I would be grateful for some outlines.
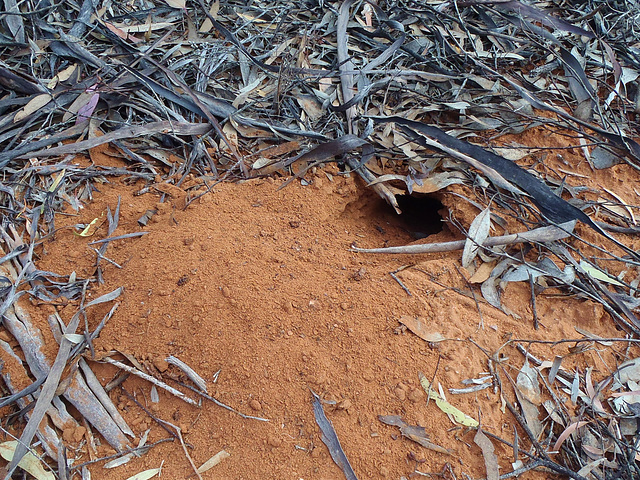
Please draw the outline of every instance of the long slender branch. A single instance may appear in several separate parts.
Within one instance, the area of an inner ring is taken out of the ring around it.
[[[492,237],[486,239],[481,246],[488,247],[503,245],[507,245],[530,242],[549,242],[562,239],[570,236],[575,225],[575,221],[571,221],[560,224],[542,227],[521,233]],[[366,253],[405,254],[418,254],[442,252],[459,250],[463,249],[467,240],[402,246],[381,248],[368,249],[352,247],[351,251]]]

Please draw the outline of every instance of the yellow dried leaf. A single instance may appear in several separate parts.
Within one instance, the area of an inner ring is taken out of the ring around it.
[[[161,473],[161,468],[154,468],[156,469],[151,469],[143,471],[128,478],[127,480],[148,480]]]
[[[595,279],[606,282],[613,285],[624,287],[624,284],[605,274],[605,273],[583,260],[580,260],[580,267],[590,276]]]
[[[69,79],[76,69],[77,65],[74,64],[69,66],[57,74],[48,82],[47,86],[51,91],[57,86],[59,82],[63,82]]]
[[[73,64],[66,68],[62,71],[57,74],[56,76],[60,82],[62,82],[68,80],[77,68],[77,64]]]
[[[52,184],[49,188],[48,191],[51,193],[55,191],[58,187],[66,172],[66,169],[63,169],[57,176]]]
[[[36,456],[29,452],[28,451],[18,464],[19,467],[27,472],[38,480],[55,480],[55,475],[51,472],[45,471],[41,463]],[[13,458],[18,441],[7,441],[0,444],[0,456],[10,462]]]
[[[93,232],[89,233],[90,228],[97,223],[98,220],[97,216],[92,222],[85,227],[80,233],[76,234],[83,237],[88,237],[92,236],[95,232],[95,229]]]
[[[434,400],[437,406],[455,423],[456,423],[473,428],[479,427],[479,422],[450,404],[434,390],[432,389],[429,381],[421,372],[419,375],[420,379],[420,383],[430,399]]]

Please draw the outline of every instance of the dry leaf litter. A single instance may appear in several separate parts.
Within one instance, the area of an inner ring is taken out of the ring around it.
[[[0,146],[2,217],[0,354],[3,478],[24,470],[36,478],[359,478],[638,478],[639,357],[637,200],[640,160],[640,6],[632,0],[541,1],[307,2],[104,1],[58,2],[5,0],[0,17]]]

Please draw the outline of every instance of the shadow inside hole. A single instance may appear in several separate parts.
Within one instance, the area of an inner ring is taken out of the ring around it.
[[[415,194],[413,195],[397,195],[396,198],[402,214],[397,217],[401,228],[405,229],[411,236],[417,239],[426,237],[443,231],[444,224],[440,212],[444,207],[442,203],[434,196],[421,194]]]

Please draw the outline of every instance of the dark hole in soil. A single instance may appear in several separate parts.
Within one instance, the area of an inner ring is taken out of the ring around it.
[[[415,238],[424,238],[430,235],[438,233],[443,230],[443,223],[442,218],[439,212],[444,208],[443,204],[436,198],[430,195],[425,195],[415,194],[413,195],[397,195],[396,198],[402,214],[398,217],[403,228]]]

